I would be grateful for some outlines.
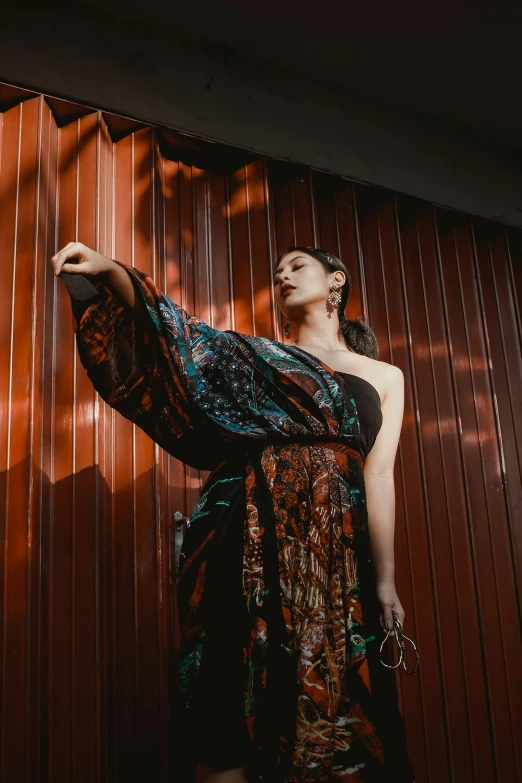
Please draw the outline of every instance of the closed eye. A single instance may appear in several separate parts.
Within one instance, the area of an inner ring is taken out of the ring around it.
[[[296,271],[304,266],[304,264],[296,267],[294,267],[292,271]],[[274,279],[274,284],[277,284],[279,281],[276,279]]]

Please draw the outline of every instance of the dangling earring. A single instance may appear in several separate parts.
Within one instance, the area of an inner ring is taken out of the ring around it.
[[[291,332],[292,325],[290,320],[288,319],[287,319],[284,325],[283,330],[285,337],[289,337]]]
[[[338,290],[338,288],[342,288],[342,286],[336,286],[333,283],[330,287],[330,293],[326,301],[335,308],[337,308],[339,303],[341,299],[341,295]]]

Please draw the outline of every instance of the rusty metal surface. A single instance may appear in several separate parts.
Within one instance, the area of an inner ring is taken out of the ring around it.
[[[215,326],[281,339],[281,320],[272,303],[271,268],[275,255],[294,243],[318,245],[340,255],[354,277],[349,315],[367,314],[379,340],[382,360],[400,366],[405,376],[405,414],[396,466],[396,535],[397,589],[406,612],[405,631],[416,640],[421,658],[419,675],[397,679],[418,783],[517,781],[521,774],[522,722],[520,625],[522,386],[521,327],[522,233],[433,206],[428,203],[232,149],[217,155],[213,146],[164,131],[89,109],[0,87],[0,255],[3,301],[0,311],[0,724],[2,781],[164,782],[176,778],[171,746],[177,644],[172,562],[176,552],[173,512],[190,513],[205,476],[164,454],[144,433],[113,412],[97,397],[76,355],[69,300],[63,285],[52,276],[50,255],[75,238],[151,274],[170,297]]]

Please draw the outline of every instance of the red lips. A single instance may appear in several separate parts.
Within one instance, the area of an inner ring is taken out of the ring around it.
[[[288,290],[294,290],[295,288],[296,287],[290,284],[284,284],[282,287],[282,295],[286,294]]]

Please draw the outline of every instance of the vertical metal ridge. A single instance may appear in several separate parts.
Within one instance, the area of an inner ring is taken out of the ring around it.
[[[512,303],[515,317],[515,323],[514,327],[518,335],[519,358],[522,353],[522,325],[521,314],[517,297],[515,275],[515,269],[511,249],[510,238],[506,231],[505,238],[505,244],[507,275],[508,286],[507,287],[509,297]],[[520,479],[520,483],[517,494],[519,499],[522,494],[521,490],[522,482],[522,440],[519,436],[517,425],[517,421],[522,436],[522,423],[513,411],[513,436],[517,458],[518,468]],[[520,608],[522,601],[521,589],[522,551],[522,535],[518,547],[515,538],[515,528],[512,529],[513,544],[515,552],[514,555],[516,562],[517,586],[517,600]],[[520,282],[522,285],[522,272],[519,272]],[[511,392],[511,376],[509,374],[510,390]],[[513,506],[517,508],[518,504],[514,501]],[[522,379],[519,380],[520,386],[522,387]],[[518,392],[522,392],[521,387]],[[516,397],[513,393],[512,398]],[[522,245],[520,249],[522,252]]]
[[[292,245],[296,245],[298,242],[296,232],[296,212],[294,195],[293,180],[291,180],[289,189],[290,199],[290,207],[292,219]],[[286,247],[283,249],[286,251]]]
[[[264,200],[266,219],[265,223],[266,229],[266,245],[268,249],[269,261],[269,277],[271,312],[272,333],[275,340],[280,341],[281,334],[280,329],[280,324],[281,318],[276,313],[275,294],[273,282],[273,271],[277,256],[275,231],[274,208],[272,193],[270,186],[268,166],[265,158],[262,163]]]
[[[367,288],[364,261],[361,233],[361,229],[357,198],[359,189],[354,183],[349,185],[352,194],[353,212],[353,221],[355,230],[356,246],[357,250],[358,274],[360,285],[360,294],[362,311],[366,316],[368,312]]]
[[[213,260],[213,242],[212,231],[211,208],[209,173],[205,172],[203,176],[204,180],[204,210],[205,228],[204,232],[205,240],[205,250],[207,282],[207,294],[209,305],[209,324],[214,328],[218,328],[215,319],[215,313],[213,305],[214,299]]]
[[[333,195],[333,209],[335,226],[336,244],[336,253],[342,261],[341,252],[341,241],[339,221],[338,191],[335,191]]]
[[[115,715],[118,702],[117,679],[117,630],[116,621],[117,609],[116,544],[117,485],[116,466],[117,448],[116,411],[112,407],[108,411],[110,423],[110,467],[111,471],[110,502],[110,582],[108,579],[110,603],[107,600],[110,623],[108,660],[110,664],[108,679],[111,689],[107,707],[113,706],[107,718],[107,733],[112,743],[112,748],[107,753],[107,781],[113,780],[119,783],[119,777],[117,743],[115,724]],[[104,133],[107,143],[107,148],[110,152],[108,165],[110,185],[105,212],[109,214],[110,224],[110,255],[113,260],[116,256],[117,231],[116,226],[116,165],[115,146],[110,139],[109,129],[104,127]]]
[[[471,227],[472,249],[472,261],[475,273],[475,277],[481,317],[481,327],[487,361],[487,371],[488,385],[491,396],[492,413],[495,426],[496,446],[498,454],[497,462],[502,478],[502,486],[506,511],[508,513],[508,507],[503,467],[502,439],[499,419],[498,400],[495,381],[489,324],[486,314],[486,308],[474,227],[472,222]],[[494,542],[492,512],[489,495],[485,489],[485,500],[488,530],[492,556],[491,561],[492,569],[495,579],[495,591],[498,621],[501,631],[502,644],[494,646],[502,649],[502,658],[504,665],[501,669],[504,675],[506,690],[506,696],[511,719],[507,722],[511,730],[513,758],[516,759],[516,748],[512,732],[513,722],[513,712],[511,695],[508,685],[507,672],[508,666],[506,658],[505,632],[502,617],[498,568],[494,554]],[[487,254],[490,267],[500,329],[502,328],[495,285],[495,278],[492,267],[491,250],[491,244],[488,237],[487,248]],[[483,456],[481,460],[484,488],[488,486],[489,481],[485,471],[486,461]],[[501,778],[502,774],[499,766],[501,753],[497,752],[497,773]],[[484,451],[480,437],[477,443],[482,455]],[[494,746],[496,750],[496,735],[494,735]],[[497,366],[500,359],[496,358]]]
[[[248,165],[242,166],[244,189],[245,193],[246,241],[250,282],[250,302],[252,317],[252,332],[255,337],[257,330],[256,323],[256,314],[254,290],[253,260],[252,255],[252,241],[251,232],[250,209],[249,191],[248,182]]]
[[[498,405],[494,406],[497,422],[497,435],[501,459],[500,463],[503,479],[503,484],[510,537],[510,544],[512,556],[513,569],[515,576],[516,596],[519,620],[522,628],[522,597],[520,587],[521,582],[517,557],[513,519],[510,510],[511,505],[509,500],[508,481],[506,470],[507,459],[505,455]],[[494,289],[496,309],[503,350],[505,372],[509,403],[511,421],[514,423],[517,417],[515,404],[516,394],[509,361],[505,349],[509,342],[510,335],[506,335],[504,321],[502,317],[502,300],[495,271],[495,266],[492,252],[490,255],[491,275]],[[504,265],[506,269],[506,278],[510,281],[510,257],[507,236],[503,232]],[[517,450],[519,473],[519,482],[522,487],[522,455],[516,437],[516,430],[513,426],[515,446]],[[512,291],[508,288],[506,305],[511,304],[516,314],[516,301]],[[521,335],[521,348],[522,346],[522,333]]]
[[[511,238],[514,242],[516,237],[522,243],[521,238],[514,232],[506,232],[506,247],[508,266],[508,271],[512,297],[514,305],[520,345],[522,346],[522,300],[520,303],[517,294],[517,282],[520,287],[522,295],[522,275],[519,271],[519,280],[515,280],[515,266],[513,262],[513,255],[511,249]],[[522,261],[522,244],[519,249],[520,258]]]
[[[131,449],[131,468],[132,490],[131,494],[132,502],[132,538],[133,542],[132,555],[133,581],[133,643],[134,647],[133,658],[134,699],[136,740],[136,762],[137,770],[140,770],[140,733],[141,717],[139,713],[140,696],[139,673],[139,648],[138,595],[139,589],[137,555],[137,511],[136,482],[137,478],[136,461],[136,426],[133,422],[130,427]],[[135,158],[135,133],[130,135],[130,166],[128,172],[130,184],[130,251],[131,255],[130,260],[132,267],[136,267],[135,248],[135,180],[136,173]]]
[[[509,496],[508,507],[511,543],[515,577],[516,599],[519,616],[522,612],[522,536],[516,525],[516,515],[522,500],[522,443],[518,435],[522,433],[522,422],[520,416],[516,416],[513,407],[510,431],[508,437],[512,434],[514,446],[512,456],[503,466],[506,484],[508,467],[513,471],[515,467],[513,463],[518,462],[519,479],[515,486],[508,486]],[[516,374],[518,397],[522,396],[522,376],[520,372],[520,367],[522,351],[522,327],[520,305],[517,295],[517,285],[522,289],[522,267],[518,264],[518,279],[515,281],[515,270],[511,248],[511,238],[518,237],[519,247],[519,255],[522,255],[522,238],[519,233],[503,230],[503,238],[506,272],[506,288],[507,296],[512,304],[514,316],[513,321],[513,331],[518,338],[516,354],[520,364],[507,374],[509,387],[510,399],[515,400],[516,396],[512,391],[512,375]],[[518,741],[515,740],[515,760],[518,777],[522,779],[522,714],[522,706],[519,699],[516,703],[518,707],[518,720],[516,726]],[[501,300],[497,306],[501,311]],[[517,660],[520,661],[520,653]]]
[[[9,541],[11,528],[9,520],[11,461],[12,415],[14,340],[14,328],[16,272],[17,232],[19,208],[21,140],[22,130],[22,109],[19,103],[18,112],[17,147],[14,198],[14,231],[12,241],[12,251],[10,256],[12,284],[11,288],[10,309],[11,315],[6,367],[7,373],[7,412],[5,429],[6,435],[5,488],[4,509],[5,507],[3,546],[1,610],[2,630],[2,646],[0,663],[2,669],[1,680],[0,738],[2,758],[0,762],[0,777],[3,777],[7,752],[5,742],[5,723],[2,717],[7,714],[6,693],[7,659],[8,601]],[[2,148],[2,168],[0,172],[4,177],[5,144],[5,126],[3,121]]]
[[[231,305],[230,309],[231,315],[231,329],[236,331],[236,324],[235,309],[233,305],[235,298],[232,249],[232,219],[230,206],[231,200],[230,177],[225,177],[225,211],[226,223],[227,245],[227,258],[228,274],[231,297]]]
[[[432,336],[432,328],[429,316],[427,322],[431,374],[432,376],[440,459],[443,478],[447,477],[449,473],[445,451],[443,447],[443,433],[441,429],[441,423],[443,416],[438,388],[433,347],[435,340]],[[450,707],[448,689],[446,685],[448,674],[446,668],[443,663],[444,679],[444,697],[446,738],[451,761],[455,758],[455,746],[450,729],[451,725]],[[437,229],[434,211],[432,207],[429,215],[434,237],[434,253],[436,274],[442,298],[443,292],[443,283],[440,271],[440,252],[437,241]],[[456,548],[452,526],[448,523],[448,531],[452,572],[455,576],[457,572]],[[419,252],[423,294],[426,310],[428,313],[428,292],[422,262],[422,253],[419,242]],[[453,584],[454,588],[455,607],[458,619],[457,625],[461,629],[461,609],[459,597],[459,588],[456,578]],[[451,511],[447,488],[444,480],[444,504],[447,518],[451,521]],[[443,307],[442,315],[443,319],[443,330],[446,347],[450,332],[446,314]],[[462,641],[462,636],[459,636],[459,648],[462,660],[465,661],[465,652]],[[470,736],[469,715],[469,704],[466,697],[466,710],[468,722],[468,733]],[[443,638],[442,629],[439,623],[438,634]],[[467,683],[465,679],[463,685],[465,691],[467,692]],[[443,662],[444,658],[440,651],[440,657]]]
[[[315,194],[313,175],[312,169],[308,169],[307,174],[307,183],[309,195],[310,212],[312,239],[312,247],[323,247],[323,242],[321,235],[320,237],[319,219]]]
[[[486,473],[486,450],[480,435],[479,409],[475,404],[477,430],[479,434],[478,441],[481,468],[483,492],[486,513],[485,518],[489,541],[489,547],[491,555],[491,569],[493,576],[497,610],[496,615],[502,636],[502,622],[500,608],[500,594],[499,577],[494,554],[494,538],[492,534],[491,515],[491,505],[488,490],[489,480]],[[470,225],[472,250],[471,254],[475,275],[477,295],[480,304],[481,326],[481,332],[488,369],[486,374],[491,400],[493,418],[495,422],[496,395],[492,373],[491,347],[489,333],[489,325],[484,313],[484,299],[482,291],[476,240],[473,224]],[[492,673],[488,665],[486,673],[486,679],[490,700],[492,717],[490,718],[493,726],[495,722],[495,716],[494,694],[499,691],[499,680],[498,675],[494,687],[492,681]],[[497,776],[502,777],[501,763],[503,759],[503,755],[498,747],[498,732],[492,732],[492,748],[494,753]],[[503,674],[506,681],[506,695],[509,703],[509,695],[507,691],[506,669],[504,645],[501,645],[502,655],[504,662]],[[483,642],[486,661],[491,653],[487,646],[487,623]],[[477,399],[475,378],[472,371],[471,376],[475,399]],[[483,595],[479,591],[479,598],[483,606],[484,600]],[[500,646],[495,644],[495,650]]]
[[[481,609],[476,539],[472,523],[472,503],[470,493],[470,484],[463,442],[462,407],[459,397],[457,380],[454,376],[455,402],[456,410],[459,423],[459,438],[462,457],[462,463],[464,482],[468,506],[469,539],[471,547],[475,585],[475,597],[477,616],[481,617]],[[492,754],[492,762],[494,766],[498,777],[498,761],[495,747],[493,725],[493,719],[490,682],[488,674],[484,637],[482,631],[480,637],[480,646],[483,676],[485,687],[488,725]],[[452,234],[452,240],[456,271],[459,287],[459,297],[463,311],[465,314],[463,284],[460,266],[460,259],[454,228]],[[464,318],[464,330],[463,335],[467,348],[467,358],[471,357],[468,326]],[[474,406],[474,418],[476,433],[479,429],[476,412],[476,406]],[[473,374],[470,367],[470,385],[474,390],[474,383]],[[452,345],[452,363],[455,367],[455,356]]]
[[[56,497],[55,485],[56,473],[56,398],[57,356],[56,335],[58,279],[53,275],[52,324],[51,399],[51,423],[50,432],[51,436],[50,461],[50,500],[49,507],[50,523],[49,546],[48,627],[49,652],[47,662],[48,671],[47,675],[49,699],[52,700],[53,679],[54,627],[54,581],[55,527],[50,521],[55,519]],[[60,189],[60,173],[61,135],[57,131],[57,142],[55,162],[54,203],[54,252],[59,251],[58,240],[59,207]],[[52,766],[54,760],[53,753],[54,711],[49,709],[48,728],[48,744],[47,775],[51,774]]]
[[[396,228],[400,283],[404,306],[404,315],[407,335],[406,348],[408,358],[410,379],[412,390],[412,402],[416,413],[412,418],[419,457],[423,507],[426,534],[429,545],[428,550],[430,569],[430,579],[433,590],[434,620],[436,628],[435,635],[441,674],[442,702],[442,709],[444,716],[444,734],[446,746],[446,769],[451,770],[452,746],[451,733],[449,729],[448,703],[446,667],[441,647],[442,633],[441,613],[433,541],[433,516],[430,510],[427,470],[424,449],[424,442],[421,425],[420,414],[421,409],[416,370],[416,363],[412,343],[412,326],[410,316],[410,308],[406,285],[402,241],[399,224],[397,196],[392,197],[394,220]],[[428,312],[424,270],[423,265],[424,261],[419,233],[418,217],[416,213],[412,220],[414,233],[415,251],[418,259],[421,293],[426,313]],[[403,495],[407,497],[405,483],[407,470],[403,457],[403,451],[399,443],[398,452]],[[413,562],[411,543],[415,537],[407,509],[405,521],[410,562]],[[429,318],[426,317],[429,345],[428,349],[432,383],[436,392]],[[416,630],[418,627],[416,605],[414,601],[413,608]],[[425,727],[424,735],[425,747],[430,747]],[[422,704],[426,704],[424,693],[421,687]],[[393,345],[391,345],[390,356],[393,365]]]
[[[156,566],[156,630],[158,642],[158,655],[159,709],[161,716],[160,726],[161,730],[160,750],[163,769],[165,765],[164,751],[165,747],[164,739],[165,713],[162,695],[165,688],[164,681],[162,631],[163,622],[162,613],[163,590],[162,579],[163,554],[161,520],[161,498],[157,496],[163,489],[159,464],[159,448],[157,444],[153,444],[152,463],[152,475],[153,481],[152,504],[154,524],[154,549]],[[150,197],[151,201],[150,220],[151,254],[151,276],[157,282],[161,279],[158,254],[157,217],[158,204],[157,193],[157,169],[158,161],[156,155],[156,131],[151,131],[149,135],[150,163]]]
[[[449,359],[448,368],[452,383],[452,407],[459,418],[459,407],[457,397],[457,386],[454,367],[454,355],[451,330],[449,319],[449,309],[446,294],[446,289],[443,272],[443,263],[437,219],[437,209],[432,206],[432,211],[434,234],[436,267],[440,290],[447,350]],[[470,518],[470,502],[467,484],[467,477],[464,467],[464,460],[461,435],[462,427],[457,434],[457,440],[459,449],[462,478],[462,487],[466,505],[466,519],[467,539],[469,543],[471,556],[473,560],[473,533]],[[472,727],[470,722],[468,681],[464,675],[463,684],[466,695],[466,702],[468,722],[468,731],[471,741],[473,741]],[[456,606],[459,617],[459,627],[462,627],[460,619],[461,598],[457,584]],[[474,584],[474,594],[476,599],[476,574],[473,574]],[[474,774],[477,772],[474,757],[472,759]],[[445,465],[445,458],[443,453],[443,469]],[[444,481],[448,474],[444,472]]]
[[[503,428],[499,429],[502,446],[502,468],[506,499],[507,519],[514,577],[515,598],[519,620],[519,627],[522,627],[522,550],[517,539],[516,518],[518,505],[517,498],[522,498],[522,458],[520,445],[518,439],[515,400],[522,392],[522,377],[515,366],[512,370],[509,359],[505,353],[506,378],[510,403],[510,422],[509,433]],[[513,334],[519,338],[518,344],[518,370],[521,364],[522,333],[513,277],[513,270],[508,233],[505,229],[502,233],[503,264],[505,268],[505,291],[499,291],[492,258],[492,271],[495,283],[496,303],[501,332],[503,347],[511,343],[510,335],[505,333],[505,324],[501,314],[504,310],[513,312],[512,326]],[[511,698],[511,689],[507,688],[510,700],[512,713],[517,709],[516,718],[512,720],[513,742],[517,777],[522,778],[522,752],[521,748],[522,730],[522,703]],[[508,481],[507,466],[513,466],[511,473],[513,475],[515,462],[518,462],[518,481]],[[504,452],[503,437],[510,441],[512,433],[513,447]],[[517,667],[515,673],[520,670],[520,655],[516,655]],[[511,305],[511,308],[502,306],[505,297]],[[518,387],[515,391],[515,377],[518,377]]]
[[[77,698],[76,680],[75,676],[77,664],[75,639],[76,633],[76,614],[74,610],[76,603],[76,533],[77,519],[76,510],[77,488],[77,410],[78,400],[77,377],[77,353],[75,349],[74,340],[71,340],[72,366],[72,404],[71,408],[72,430],[72,462],[71,469],[72,473],[71,490],[72,494],[71,501],[71,601],[73,609],[71,613],[71,698],[72,702],[71,717],[71,733],[73,741],[76,736],[76,713],[75,706]],[[76,128],[75,185],[74,213],[75,221],[74,241],[78,241],[79,180],[80,176],[80,119],[78,118],[73,124]],[[75,743],[71,753],[71,776],[73,783],[75,779]]]
[[[36,258],[40,185],[40,157],[41,109],[40,102],[37,97],[29,104],[25,113],[29,115],[29,124],[31,124],[31,112],[33,116],[31,132],[32,140],[31,147],[32,187],[31,200],[28,193],[28,212],[32,204],[33,232],[27,232],[30,237],[26,247],[27,268],[30,272],[24,270],[25,278],[19,282],[25,283],[24,289],[31,288],[31,326],[27,352],[27,363],[25,369],[25,386],[28,390],[27,398],[29,402],[27,408],[24,412],[25,442],[26,483],[24,533],[27,564],[25,575],[25,602],[26,614],[24,631],[25,635],[24,653],[25,657],[25,723],[30,725],[31,681],[31,649],[33,609],[32,602],[32,541],[34,529],[34,469],[32,455],[33,451],[35,395],[35,361],[37,332],[35,318],[36,308],[37,256]],[[26,730],[23,745],[25,777],[30,774],[29,764],[30,730]]]
[[[396,199],[392,198],[392,205],[393,222],[396,238],[399,283],[404,307],[404,316],[409,337],[405,342],[408,362],[412,385],[412,402],[415,407],[417,401],[417,391],[414,380],[415,376],[414,370],[415,364],[411,342],[411,326],[409,312],[409,305],[405,275],[403,250],[398,211]],[[407,490],[405,484],[405,463],[401,442],[399,441],[396,458],[398,464],[404,509],[404,522],[406,533],[406,543],[409,563],[415,563],[412,548],[414,537],[407,501]],[[417,643],[420,648],[422,643],[418,636],[419,627],[415,602],[413,601],[412,606],[414,637],[418,639]],[[417,417],[412,417],[412,423],[417,445],[421,453],[421,439],[418,426]],[[425,706],[426,700],[421,681],[419,689],[419,694],[421,705]],[[426,723],[423,727],[424,748],[429,749]],[[394,350],[393,341],[389,338],[390,352],[390,362],[394,364]],[[409,579],[412,596],[414,593],[413,568]],[[402,690],[402,684],[399,677],[398,684],[402,704],[404,704],[404,696]],[[407,387],[405,383],[404,398],[404,412],[406,412],[407,392]],[[429,521],[426,517],[426,530],[429,531]],[[425,475],[424,464],[421,465],[422,475]],[[404,366],[403,373],[407,375],[407,368]],[[417,227],[415,223],[415,230],[417,236]],[[388,334],[390,334],[390,328],[388,324]],[[425,497],[425,489],[422,496]],[[367,299],[366,290],[364,294]]]
[[[493,389],[493,407],[495,419],[500,472],[505,506],[509,548],[514,579],[515,594],[514,598],[518,612],[518,618],[522,628],[522,620],[520,598],[517,579],[517,564],[515,554],[513,531],[511,521],[510,509],[506,470],[506,462],[499,409],[499,405],[492,362],[491,369],[491,385]],[[489,258],[498,326],[502,348],[503,361],[511,411],[515,416],[514,409],[511,382],[506,351],[507,342],[501,312],[498,283],[493,262],[493,252],[490,239],[488,244],[489,248]],[[510,640],[506,640],[506,633],[505,624],[501,620],[501,624],[504,629],[503,638],[503,656],[506,673],[506,690],[510,713],[509,725],[511,730],[513,755],[515,761],[517,777],[520,770],[520,756],[514,734],[516,720],[513,695],[509,687],[509,678],[510,666],[508,658],[511,649]],[[503,602],[499,601],[499,616],[502,617],[502,606]],[[480,297],[482,301],[482,285],[479,280]]]
[[[32,595],[34,576],[34,554],[36,547],[32,545],[35,537],[35,487],[39,484],[32,455],[37,453],[38,448],[35,442],[36,377],[37,373],[36,365],[37,349],[37,329],[39,312],[38,308],[39,276],[38,254],[39,250],[39,234],[41,211],[40,203],[42,182],[42,97],[38,101],[35,177],[36,182],[34,220],[35,224],[34,245],[32,256],[33,266],[31,300],[31,324],[29,398],[28,478],[27,517],[28,564],[27,573],[27,633],[26,656],[26,681],[27,685],[25,707],[26,715],[30,716],[30,711],[33,683],[31,662],[32,644],[32,631],[33,617],[38,618],[38,610],[34,616]],[[31,767],[31,739],[32,723],[28,716],[27,720],[28,726],[25,733],[24,752],[27,761],[25,778],[27,782],[35,775]],[[39,715],[40,703],[39,694],[36,700],[36,715]],[[42,586],[37,585],[38,595]],[[40,739],[37,734],[37,748]]]
[[[99,443],[101,438],[100,417],[100,402],[99,395],[95,392],[94,397],[93,455],[94,459],[94,568],[94,637],[95,657],[96,661],[100,661],[100,670],[102,667],[103,655],[101,647],[101,604],[102,592],[100,588],[101,570],[100,554],[101,546],[101,515],[100,508],[103,501],[100,490],[101,474],[101,463]],[[95,223],[94,233],[95,237],[95,248],[101,253],[101,184],[102,158],[101,150],[102,142],[102,123],[101,112],[97,112],[96,140],[95,209],[94,215]],[[95,783],[101,783],[101,713],[102,709],[101,674],[99,669],[95,674],[95,711],[94,746],[93,751],[94,757]]]
[[[379,274],[382,292],[384,321],[386,329],[386,336],[391,363],[394,364],[392,332],[392,327],[390,321],[390,311],[388,303],[388,295],[385,266],[384,249],[382,230],[382,222],[386,216],[381,218],[381,210],[382,204],[379,200],[373,206],[373,211],[375,216],[373,228],[378,251],[375,258],[371,258],[372,266],[376,269],[375,278]],[[399,244],[398,242],[395,205],[392,201],[392,217],[395,221],[392,225],[395,234],[394,238],[400,266]],[[400,700],[402,704],[402,684],[400,678],[396,678]],[[405,301],[404,315],[409,334],[408,309]],[[418,403],[415,386],[413,386],[413,403],[418,410]],[[407,504],[404,503],[406,529],[409,529]],[[425,493],[424,480],[424,467],[421,456],[421,475],[423,479],[423,497]],[[369,311],[365,313],[365,318],[369,320]],[[389,209],[389,201],[386,201],[386,208]],[[406,499],[405,489],[403,486],[403,494]],[[419,442],[417,422],[417,442]],[[424,502],[425,510],[426,514],[426,502]],[[410,354],[410,363],[412,358]],[[404,477],[404,473],[400,474]]]

